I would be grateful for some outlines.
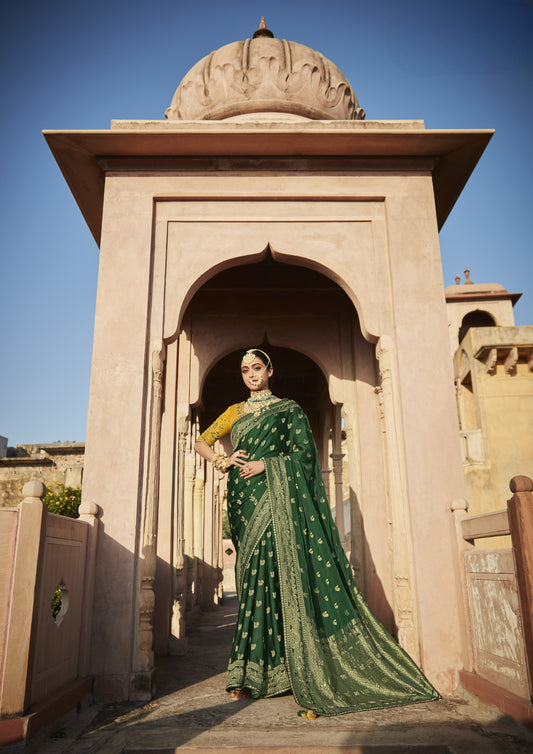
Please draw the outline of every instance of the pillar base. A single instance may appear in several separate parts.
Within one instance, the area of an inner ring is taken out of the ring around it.
[[[134,701],[149,701],[155,696],[155,667],[150,670],[138,672],[133,675],[130,682],[130,687],[129,700]]]
[[[21,742],[27,742],[36,735],[38,731],[65,715],[78,705],[84,698],[92,694],[93,677],[87,678],[73,682],[46,700],[32,707],[26,715],[0,720],[0,747]]]
[[[520,697],[473,673],[461,669],[459,673],[459,680],[462,687],[468,692],[478,698],[481,702],[497,708],[504,714],[533,731],[533,705],[531,700]]]

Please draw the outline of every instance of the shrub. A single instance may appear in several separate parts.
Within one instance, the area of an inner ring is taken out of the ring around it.
[[[49,512],[73,518],[79,518],[78,510],[81,500],[81,489],[59,484],[56,491],[48,491],[44,496],[43,500],[47,506]]]

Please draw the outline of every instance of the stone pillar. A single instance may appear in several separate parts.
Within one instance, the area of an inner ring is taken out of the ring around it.
[[[340,406],[334,406],[333,434],[333,451],[330,455],[332,460],[335,494],[335,499],[336,523],[343,546],[346,550],[344,515],[343,482],[342,474],[344,453],[341,452],[341,417]]]
[[[193,608],[195,585],[194,533],[194,492],[195,470],[195,460],[191,453],[187,453],[185,458],[184,503],[184,551],[187,563],[187,583],[186,606],[187,611]]]
[[[203,584],[204,534],[204,493],[205,483],[203,474],[204,472],[204,462],[199,456],[194,486],[194,498],[193,502],[194,510],[194,548],[195,570],[195,595],[194,604],[196,607],[200,603]]]
[[[185,494],[185,456],[187,445],[188,416],[179,416],[178,421],[177,498],[177,509],[175,515],[175,530],[173,554],[173,604],[171,620],[171,633],[170,648],[171,654],[184,654],[187,650],[187,642],[185,622],[187,579],[187,560],[184,550],[184,516]]]
[[[334,481],[335,497],[335,514],[336,524],[343,547],[346,547],[345,539],[344,506],[342,484],[342,471],[344,454],[339,452],[331,454]]]
[[[204,477],[199,475],[199,471],[203,471],[203,463],[201,468],[197,470],[194,486],[194,556],[200,560],[204,560],[204,505],[205,507],[204,499],[205,481]]]
[[[41,481],[33,480],[26,483],[22,490],[23,499],[18,508],[18,529],[11,588],[11,602],[5,642],[5,661],[0,686],[0,710],[2,717],[12,717],[24,715],[30,699],[33,646],[35,638],[35,622],[38,606],[39,563],[44,539],[44,533],[47,511],[42,499],[47,490]]]
[[[516,476],[511,479],[510,488],[514,494],[507,502],[510,531],[514,556],[525,646],[528,671],[530,695],[533,699],[533,493],[533,482],[528,476]]]
[[[462,526],[463,522],[468,516],[468,502],[466,498],[457,498],[452,501],[451,506],[457,540],[458,554],[458,567],[462,598],[462,610],[459,611],[459,616],[460,626],[463,638],[464,653],[463,654],[463,663],[464,669],[471,672],[474,666],[472,639],[472,632],[470,623],[470,613],[468,605],[468,592],[465,567],[464,564],[464,553],[474,548],[473,544],[466,541],[463,536]]]
[[[99,517],[101,513],[100,507],[92,502],[83,501],[79,509],[79,519],[88,523],[89,531],[87,537],[83,609],[84,620],[81,629],[79,663],[79,676],[82,678],[89,675],[91,633],[94,593],[94,583],[97,545],[100,522]]]
[[[223,577],[222,562],[222,505],[224,485],[224,481],[219,478],[215,480],[216,484],[214,502],[215,510],[214,510],[213,533],[213,570],[215,579],[213,597],[214,604],[219,604],[223,594],[223,590],[222,581]]]
[[[187,454],[185,459],[184,470],[184,552],[188,557],[193,556],[194,552],[194,491],[196,470],[195,463],[195,459],[191,454]]]
[[[365,573],[364,538],[364,525],[362,513],[361,486],[361,465],[358,438],[354,425],[355,420],[353,411],[345,404],[343,408],[344,428],[346,435],[346,445],[348,460],[348,469],[350,496],[351,539],[350,548],[351,562],[356,583],[360,591],[366,594]]]
[[[331,470],[328,464],[328,460],[331,452],[330,445],[331,413],[331,405],[328,401],[321,401],[319,420],[319,430],[317,439],[318,461],[321,467],[320,469],[330,505],[334,498],[331,494],[330,486],[331,484]]]
[[[377,351],[381,381],[381,392],[380,399],[383,405],[384,430],[389,483],[392,529],[393,586],[394,600],[394,610],[398,631],[398,640],[416,662],[420,664],[420,651],[416,619],[415,598],[411,546],[412,538],[402,454],[403,443],[397,425],[392,372],[393,368],[392,339],[383,335],[378,342]]]
[[[142,524],[139,613],[137,648],[129,699],[148,700],[152,698],[154,690],[154,676],[155,672],[153,642],[155,595],[154,589],[157,559],[157,523],[159,488],[160,442],[162,399],[162,384],[164,360],[164,347],[162,343],[159,348],[152,352],[152,370],[147,481]]]
[[[214,471],[210,463],[207,468],[204,496],[205,505],[204,506],[204,556],[202,566],[202,589],[200,597],[202,608],[209,609],[212,607],[214,586],[212,552],[213,554],[214,520],[214,502],[215,496]]]

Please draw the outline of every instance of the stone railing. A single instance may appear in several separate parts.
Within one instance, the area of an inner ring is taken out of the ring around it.
[[[0,671],[0,744],[30,738],[38,727],[74,707],[92,689],[89,674],[89,646],[92,611],[95,554],[98,528],[98,505],[84,504],[80,509],[80,518],[76,520],[48,513],[42,499],[46,489],[40,481],[30,481],[22,487],[23,500],[16,509],[0,509]]]
[[[533,481],[524,475],[511,479],[510,487],[514,495],[508,500],[507,509],[469,517],[465,506],[455,505],[454,511],[460,539],[463,543],[463,574],[467,606],[466,617],[470,654],[469,661],[460,675],[462,685],[484,701],[492,704],[528,725],[533,725],[533,708],[530,703],[533,693]],[[474,549],[474,541],[510,534],[512,547],[505,549]]]

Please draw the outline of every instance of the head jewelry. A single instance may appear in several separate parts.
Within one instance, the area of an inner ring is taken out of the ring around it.
[[[256,358],[259,353],[266,357],[266,366],[271,368],[272,364],[270,358],[265,352],[260,349],[254,348],[252,349],[248,349],[242,358],[242,362],[245,364],[249,364]]]

